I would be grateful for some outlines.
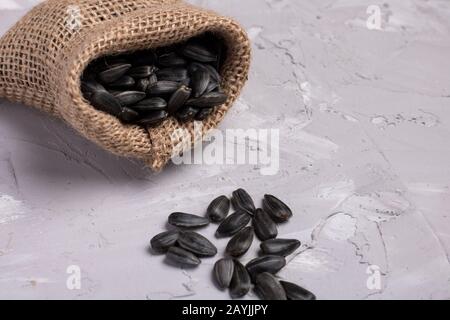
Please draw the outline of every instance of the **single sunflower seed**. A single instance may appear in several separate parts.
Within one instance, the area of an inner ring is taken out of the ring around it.
[[[227,196],[222,195],[213,200],[209,205],[207,209],[207,215],[212,222],[220,222],[224,220],[228,214],[230,207],[230,201]]]
[[[158,234],[152,238],[150,242],[151,246],[155,251],[160,252],[165,252],[171,247],[175,245],[178,239],[179,233],[178,231],[167,231],[159,234]]]
[[[140,101],[144,99],[147,95],[143,92],[137,91],[125,91],[115,95],[116,98],[118,99],[122,106],[129,106],[135,104]]]
[[[119,79],[126,74],[128,70],[132,67],[131,64],[124,64],[120,64],[114,65],[99,73],[98,77],[101,82],[106,84],[111,83]]]
[[[127,107],[123,107],[121,111],[118,116],[121,120],[128,123],[133,121],[139,118],[139,113]]]
[[[145,126],[154,126],[161,123],[164,120],[168,117],[168,115],[167,111],[163,110],[159,111],[154,111],[146,112],[142,119],[141,118],[138,122],[139,124]]]
[[[233,259],[229,258],[222,258],[215,263],[213,271],[215,279],[219,287],[223,289],[228,288],[230,285],[231,280],[233,275],[234,267],[234,263]]]
[[[177,241],[180,247],[193,253],[198,256],[207,257],[213,256],[217,254],[217,248],[206,238],[198,233],[190,231],[181,232]]]
[[[209,220],[207,218],[191,214],[179,212],[175,212],[171,214],[170,214],[168,218],[168,222],[172,225],[177,227],[186,228],[195,228],[207,226],[209,224]]]
[[[266,194],[264,197],[263,202],[263,207],[264,211],[268,213],[275,222],[280,223],[285,222],[291,218],[292,216],[292,212],[290,208],[283,202],[277,198],[275,196]]]
[[[255,288],[256,292],[260,295],[263,300],[287,300],[286,292],[283,287],[278,280],[271,273],[264,272],[256,276],[256,280],[255,282],[256,286]]]
[[[183,68],[175,67],[177,68],[168,68],[162,69],[155,73],[159,81],[169,81],[180,82],[184,80],[188,79],[188,73],[187,69]]]
[[[301,243],[298,239],[270,239],[269,240],[263,241],[260,245],[261,250],[266,254],[271,255],[277,255],[286,257],[292,253],[300,247]]]
[[[195,120],[199,121],[203,121],[204,120],[210,115],[211,115],[214,110],[214,108],[203,108],[199,110],[195,116]]]
[[[251,219],[251,217],[247,212],[242,210],[239,210],[234,213],[230,215],[221,222],[216,232],[216,237],[227,237],[232,236],[238,232],[242,229],[248,224]]]
[[[97,91],[91,96],[90,101],[93,106],[99,110],[108,113],[112,115],[117,116],[119,115],[122,109],[120,101],[114,96],[108,92],[106,91]]]
[[[181,57],[175,53],[169,53],[161,55],[158,59],[158,62],[160,66],[164,67],[168,67],[183,66],[187,64],[187,60],[182,57]]]
[[[249,292],[251,285],[251,280],[247,270],[238,260],[234,260],[234,266],[233,275],[230,284],[229,288],[230,290],[230,294],[232,298],[239,298],[245,296]]]
[[[189,98],[191,94],[192,90],[186,86],[182,85],[178,90],[174,92],[169,100],[167,107],[170,114],[173,114],[177,112],[185,103]]]
[[[234,210],[241,209],[253,214],[256,208],[255,207],[254,202],[250,195],[243,189],[241,188],[234,191],[233,191],[231,200]]]
[[[208,108],[218,106],[223,104],[227,101],[227,97],[224,93],[220,92],[210,92],[205,94],[198,98],[189,99],[186,104],[202,108]]]
[[[166,101],[164,99],[157,97],[153,97],[155,98],[150,98],[142,100],[136,104],[129,107],[141,113],[146,113],[152,111],[161,111],[166,109],[167,105]]]
[[[246,267],[253,280],[257,275],[263,272],[268,272],[274,274],[278,272],[286,265],[286,261],[284,257],[273,255],[263,255],[265,256],[258,257],[254,259],[247,263]]]
[[[134,85],[135,87],[135,81],[132,77],[128,76],[123,76],[117,80],[108,84],[108,87],[111,88],[132,88]]]
[[[300,286],[290,282],[284,281],[280,281],[281,286],[282,285],[289,300],[316,300],[316,296],[311,292],[306,289],[305,289]]]
[[[169,262],[176,265],[185,266],[198,266],[201,262],[201,260],[196,256],[192,253],[184,249],[177,247],[174,246],[169,248],[166,254],[166,257]]]
[[[229,255],[233,257],[239,257],[245,254],[249,249],[253,241],[254,232],[253,227],[248,226],[244,228],[232,237],[228,244],[227,244],[225,252]]]
[[[153,85],[149,85],[146,92],[151,95],[159,95],[170,94],[174,92],[180,87],[180,83],[172,81],[158,81]]]
[[[258,238],[262,241],[268,240],[276,237],[278,233],[276,224],[271,218],[268,214],[261,209],[256,209],[252,222],[256,234]]]
[[[205,63],[212,62],[216,62],[218,58],[216,54],[207,48],[203,45],[193,41],[186,44],[183,49],[182,52],[183,55],[188,58],[196,61]]]
[[[210,80],[210,76],[209,72],[205,69],[199,68],[193,73],[191,77],[192,83],[191,85],[193,89],[193,93],[195,98],[197,98],[203,95],[208,87]]]
[[[148,77],[154,73],[155,73],[156,69],[154,66],[151,66],[146,65],[142,66],[132,67],[127,73],[130,77],[141,79],[139,78],[144,78]]]

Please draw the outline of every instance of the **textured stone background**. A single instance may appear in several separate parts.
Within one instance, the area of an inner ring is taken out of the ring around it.
[[[197,270],[179,270],[163,265],[163,257],[150,255],[146,250],[150,236],[164,229],[167,214],[179,210],[201,214],[214,195],[227,194],[240,185],[259,198],[267,191],[280,196],[294,208],[295,218],[279,229],[282,236],[300,238],[304,244],[280,275],[313,290],[320,299],[450,298],[450,145],[450,6],[448,1],[392,1],[380,2],[352,0],[297,1],[290,0],[211,0],[192,2],[234,17],[244,25],[253,41],[254,57],[250,80],[243,95],[220,128],[280,128],[280,174],[263,177],[254,166],[171,166],[158,176],[149,172],[140,164],[110,155],[78,136],[64,124],[27,107],[0,100],[0,298],[62,298],[66,299],[123,298],[152,299],[187,298],[228,298],[227,294],[216,289],[209,276],[215,259],[206,259]],[[0,32],[4,32],[37,1],[29,0],[1,0],[0,5]],[[373,3],[382,7],[382,30],[372,32],[366,28],[366,9]],[[71,291],[66,288],[66,267],[77,264],[82,270],[82,289]],[[381,273],[381,289],[367,289],[367,267],[377,265]],[[212,238],[214,227],[201,232]],[[256,251],[256,247],[243,258],[249,260]],[[222,252],[226,240],[217,242]]]

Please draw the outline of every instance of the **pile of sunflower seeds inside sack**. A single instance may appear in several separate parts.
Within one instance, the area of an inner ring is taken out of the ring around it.
[[[227,96],[220,89],[221,78],[219,71],[222,63],[224,49],[219,40],[211,37],[204,36],[191,39],[185,43],[169,47],[140,51],[128,54],[100,58],[94,61],[86,68],[81,80],[81,89],[85,98],[97,109],[117,117],[124,123],[137,124],[144,126],[156,126],[169,116],[175,116],[179,121],[186,122],[194,119],[200,121],[205,119],[213,112],[215,107],[219,106],[226,102]]]
[[[213,270],[213,275],[218,286],[223,289],[228,289],[232,298],[239,298],[245,296],[250,290],[253,284],[257,294],[264,300],[316,300],[315,294],[295,284],[278,279],[276,275],[286,264],[285,257],[293,253],[302,244],[296,239],[277,239],[277,224],[287,222],[292,215],[291,209],[284,203],[274,196],[265,194],[262,209],[257,209],[251,196],[243,189],[238,189],[232,193],[231,201],[224,194],[213,200],[207,208],[207,218],[187,213],[176,212],[169,215],[168,222],[174,229],[158,234],[151,239],[150,244],[154,252],[166,254],[167,263],[180,267],[195,267],[199,265],[202,257],[211,257],[217,255],[217,249],[213,243],[203,236],[191,230],[207,226],[211,223],[219,223],[216,233],[217,238],[231,237],[226,247],[225,257],[216,261]],[[255,236],[261,241],[260,246],[262,255],[250,261],[244,266],[238,259],[249,250]],[[228,216],[231,204],[236,212]]]

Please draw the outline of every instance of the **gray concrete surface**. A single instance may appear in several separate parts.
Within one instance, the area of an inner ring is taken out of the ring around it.
[[[139,163],[110,155],[79,136],[64,124],[30,108],[0,100],[0,298],[51,299],[228,299],[228,293],[217,290],[211,280],[211,269],[215,259],[206,259],[196,270],[180,270],[166,266],[161,256],[153,256],[146,251],[150,237],[164,229],[167,214],[178,210],[201,214],[214,195],[229,194],[238,186],[247,188],[257,200],[266,192],[278,195],[293,207],[295,214],[291,222],[280,227],[280,236],[301,238],[303,245],[279,276],[309,288],[321,299],[450,299],[450,128],[450,3],[446,1],[389,1],[383,2],[347,0],[301,1],[287,0],[191,1],[235,18],[247,29],[253,41],[254,57],[250,79],[243,94],[220,128],[280,128],[280,172],[273,176],[262,176],[254,166],[200,165],[171,166],[158,175],[150,172]],[[37,1],[30,0],[1,0],[0,5],[0,32],[4,32]],[[381,5],[382,30],[369,30],[366,26],[368,5]],[[69,290],[66,285],[70,265],[80,266],[81,290]],[[215,229],[211,227],[201,232],[212,238]],[[256,252],[257,243],[244,259],[249,260]],[[221,254],[227,241],[221,239],[218,243]]]

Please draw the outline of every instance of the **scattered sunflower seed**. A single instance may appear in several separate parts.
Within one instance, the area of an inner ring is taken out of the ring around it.
[[[278,233],[276,224],[275,223],[266,212],[261,209],[256,209],[253,219],[253,227],[255,228],[255,232],[258,238],[262,241],[268,240],[276,237]]]
[[[234,191],[233,190],[231,201],[232,205],[235,210],[240,209],[244,210],[252,214],[254,213],[255,209],[254,201],[253,200],[249,194],[243,189],[241,188]]]
[[[227,244],[225,252],[229,255],[233,257],[239,257],[243,255],[247,252],[251,245],[253,241],[254,232],[253,227],[248,226],[244,228],[232,237],[228,244]]]
[[[273,255],[287,256],[293,252],[300,247],[301,243],[298,239],[271,239],[263,242],[260,245],[261,250],[266,254]]]
[[[196,256],[192,253],[184,249],[177,247],[173,247],[175,246],[169,248],[166,254],[166,257],[170,263],[183,266],[196,266],[200,264],[201,260]]]
[[[224,220],[228,214],[230,207],[230,201],[227,196],[222,195],[213,200],[210,204],[207,209],[207,214],[209,218],[212,222],[220,222]]]
[[[232,236],[238,232],[246,226],[251,220],[251,216],[247,212],[242,210],[239,210],[229,216],[224,220],[220,224],[216,232],[216,237],[227,237]]]
[[[234,263],[232,259],[230,258],[222,258],[215,263],[213,273],[214,271],[214,276],[219,287],[223,289],[228,288],[230,285],[231,280],[233,275],[234,267]]]
[[[186,228],[194,228],[203,227],[209,224],[209,220],[206,218],[191,214],[179,212],[175,212],[171,214],[170,214],[168,218],[168,222],[172,225],[177,227]]]
[[[266,194],[264,197],[263,202],[263,208],[271,217],[274,221],[280,223],[285,222],[291,218],[292,216],[292,211],[287,205],[277,198],[275,196]]]
[[[264,272],[256,276],[256,282],[255,280],[256,288],[256,292],[265,300],[287,300],[286,292],[283,287],[280,283],[271,273]]]
[[[245,296],[249,291],[251,286],[251,282],[250,277],[246,269],[238,260],[234,260],[234,269],[232,278],[230,284],[229,288],[230,290],[230,294],[232,298],[239,298]]]
[[[189,231],[185,231],[180,233],[178,240],[179,246],[199,256],[207,257],[217,255],[217,249],[208,239],[201,235],[195,232]]]
[[[280,281],[281,286],[282,285],[289,300],[316,300],[316,296],[311,292],[303,288],[296,284],[285,281]]]
[[[153,237],[150,242],[151,246],[155,251],[160,252],[166,252],[170,247],[174,246],[177,240],[178,240],[179,232],[177,231],[167,231],[159,234]]]
[[[286,261],[284,257],[273,255],[266,255],[254,259],[247,263],[246,267],[249,273],[253,279],[259,274],[263,272],[267,272],[275,274],[279,271],[286,265]]]

